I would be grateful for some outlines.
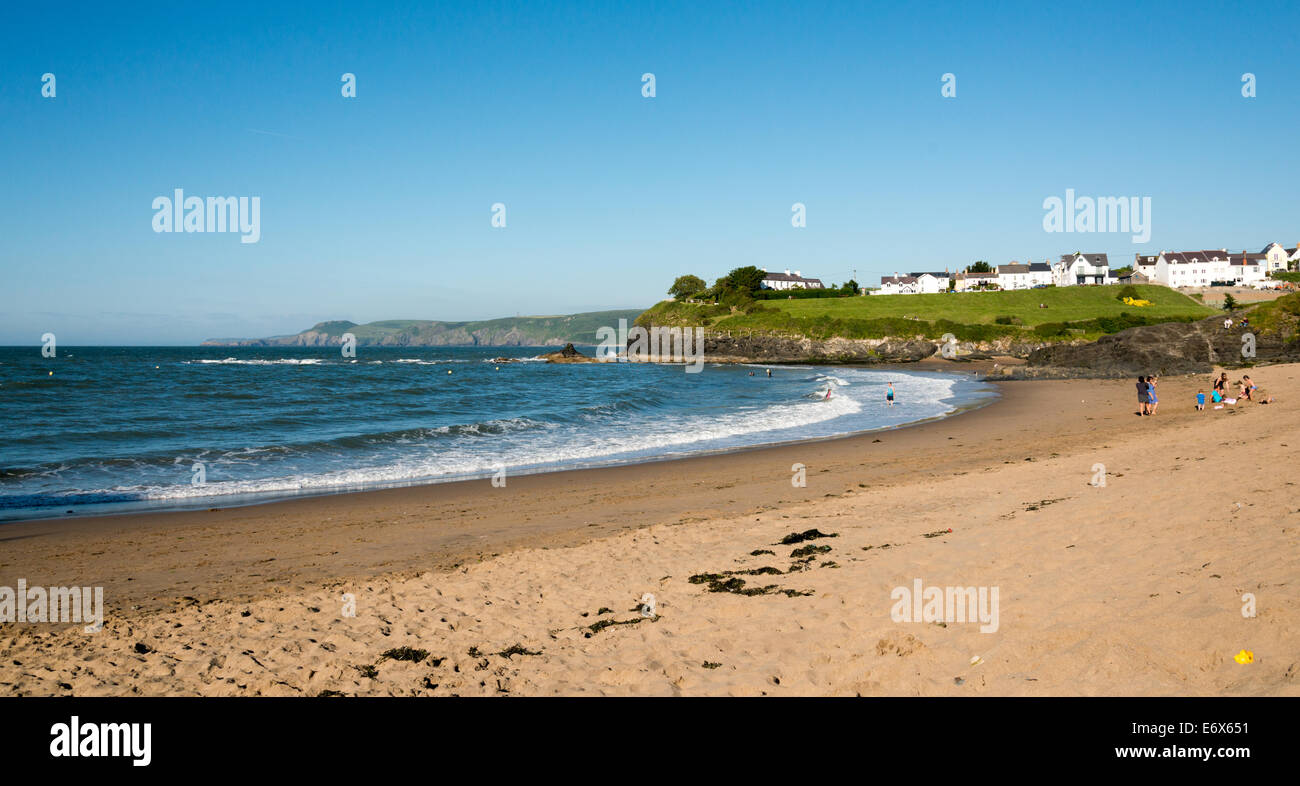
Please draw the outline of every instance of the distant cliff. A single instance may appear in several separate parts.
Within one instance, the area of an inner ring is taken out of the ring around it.
[[[635,320],[642,309],[601,311],[557,316],[527,316],[480,321],[452,322],[413,320],[391,320],[360,324],[348,321],[321,322],[297,334],[264,338],[216,338],[201,342],[205,346],[246,346],[257,347],[290,346],[318,347],[341,345],[344,333],[352,333],[360,346],[558,346],[567,344],[592,345],[599,343],[595,332],[601,327],[617,328],[620,319]]]

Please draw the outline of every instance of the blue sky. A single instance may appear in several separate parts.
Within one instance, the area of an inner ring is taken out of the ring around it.
[[[65,344],[190,344],[208,337],[293,333],[323,319],[473,319],[651,305],[681,272],[712,279],[739,265],[797,269],[828,281],[876,281],[882,273],[1053,257],[1075,250],[1108,252],[1114,261],[1172,248],[1248,248],[1300,242],[1300,12],[1293,1],[1234,8],[1180,3],[1090,3],[1083,7],[1037,3],[456,3],[398,10],[356,1],[281,8],[230,4],[143,4],[129,12],[92,3],[0,12],[0,344],[36,344],[49,331]],[[1127,234],[1053,235],[1043,231],[1043,200],[1070,189],[1082,196],[1150,196],[1153,204],[1151,242],[1136,246]],[[237,234],[154,233],[152,200],[177,188],[196,196],[259,196],[262,240],[242,245]],[[344,72],[357,74],[357,98],[339,94]],[[494,202],[506,204],[507,228],[490,226]],[[807,205],[807,228],[789,223],[794,202]],[[57,97],[41,97],[41,75],[56,74]],[[1241,97],[1241,76],[1256,74],[1257,98]],[[956,74],[957,97],[940,96],[942,74]],[[656,98],[640,94],[645,71],[656,75]]]

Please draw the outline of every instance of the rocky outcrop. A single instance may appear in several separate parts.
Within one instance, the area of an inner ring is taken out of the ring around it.
[[[1224,329],[1223,317],[1217,316],[1193,323],[1175,322],[1132,328],[1086,344],[1050,345],[1031,352],[1028,357],[1029,367],[1082,371],[1092,376],[1126,376],[1144,373],[1163,375],[1206,373],[1215,365],[1232,365],[1247,362],[1276,362],[1300,360],[1300,340],[1287,341],[1276,335],[1256,334],[1235,324],[1232,329]],[[1254,338],[1254,357],[1243,356],[1244,336],[1249,331]]]
[[[572,343],[568,343],[560,350],[556,352],[548,353],[539,356],[549,363],[593,363],[600,362],[597,358],[586,356],[579,352]]]

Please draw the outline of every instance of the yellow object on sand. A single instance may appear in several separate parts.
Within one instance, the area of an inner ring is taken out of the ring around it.
[[[1234,660],[1238,663],[1243,665],[1253,663],[1254,659],[1254,655],[1252,651],[1243,649],[1238,654],[1234,656]]]

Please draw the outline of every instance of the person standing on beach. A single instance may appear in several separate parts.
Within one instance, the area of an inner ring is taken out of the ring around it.
[[[1147,380],[1148,385],[1149,415],[1155,415],[1158,407],[1158,399],[1156,393],[1157,377],[1148,375]]]
[[[1139,410],[1137,414],[1140,416],[1149,414],[1149,396],[1147,382],[1145,376],[1139,376],[1136,384],[1138,396]]]
[[[1220,377],[1213,380],[1213,390],[1219,393],[1221,397],[1226,395],[1227,391],[1228,377],[1227,373],[1223,372]]]
[[[887,406],[892,407],[894,406],[895,393],[892,382],[889,382],[887,388],[887,393],[886,397],[887,401]]]

